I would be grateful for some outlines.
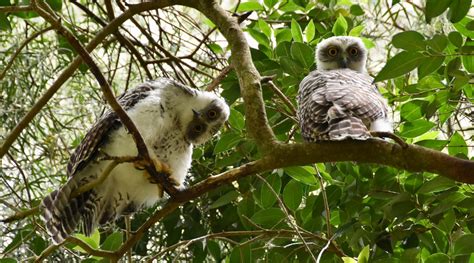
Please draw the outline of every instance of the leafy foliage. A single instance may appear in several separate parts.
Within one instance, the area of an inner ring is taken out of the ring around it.
[[[153,259],[201,262],[208,261],[251,262],[261,260],[272,262],[311,262],[321,253],[324,262],[474,262],[474,193],[472,187],[430,173],[413,173],[377,165],[346,163],[328,163],[315,165],[288,167],[246,177],[215,189],[183,205],[148,230],[132,249],[135,260]],[[443,1],[427,0],[425,8],[408,1],[392,1],[391,7],[381,1],[359,4],[354,1],[263,0],[243,2],[227,9],[253,13],[242,25],[250,41],[253,61],[262,76],[272,76],[272,81],[294,107],[299,81],[316,67],[313,51],[320,40],[335,35],[360,36],[371,51],[368,73],[378,72],[375,79],[394,112],[397,134],[407,141],[463,158],[472,158],[474,113],[473,109],[474,93],[472,78],[474,71],[473,17],[467,15],[472,1],[461,0]],[[133,46],[120,42],[117,36],[107,39],[92,53],[117,92],[151,77],[169,76],[201,88],[228,65],[229,48],[209,20],[187,14],[188,9],[173,8],[139,14],[119,31]],[[2,161],[0,197],[3,218],[18,209],[36,206],[44,195],[65,181],[64,167],[71,151],[103,109],[100,93],[86,67],[82,66],[23,133]],[[76,53],[66,41],[49,31],[34,39],[15,58],[14,53],[28,36],[46,27],[34,11],[0,12],[0,41],[3,47],[0,56],[3,65],[15,60],[1,80],[1,139],[5,137],[48,88],[60,72],[70,64]],[[231,106],[231,114],[227,127],[216,140],[196,149],[189,184],[260,158],[261,154],[247,135],[244,110],[235,73],[231,71],[221,82],[218,90]],[[2,262],[14,262],[44,254],[50,242],[36,215],[13,223],[0,225]],[[78,39],[86,45],[111,17],[100,4],[81,1],[65,5],[59,0],[45,1],[63,17]],[[301,137],[292,107],[276,94],[269,84],[263,84],[263,93],[269,122],[278,139],[285,142],[301,142]],[[103,227],[91,237],[74,236],[96,250],[115,251],[127,240],[123,218],[116,225]],[[75,259],[90,262],[103,262],[103,258],[92,255],[76,244],[67,244],[49,256],[51,260]],[[162,204],[156,208],[134,215],[130,229],[135,232]],[[323,249],[331,237],[332,245]]]

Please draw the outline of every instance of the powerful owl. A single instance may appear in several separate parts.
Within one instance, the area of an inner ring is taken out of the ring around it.
[[[111,162],[111,157],[137,156],[138,152],[132,136],[123,125],[114,111],[108,110],[93,126],[72,155],[67,167],[69,179],[65,185],[53,192],[43,200],[42,205],[46,229],[55,243],[60,243],[71,234],[82,220],[84,233],[89,236],[97,226],[113,220],[122,215],[127,215],[154,204],[163,196],[163,189],[143,169],[143,165],[127,162],[120,163],[113,169],[103,182],[90,190],[76,195],[74,191],[100,177]],[[212,93],[193,89],[169,79],[160,79],[141,84],[120,96],[118,100],[142,135],[152,159],[168,164],[170,172],[170,180],[181,188],[191,164],[193,145],[204,143],[217,133],[229,116],[229,108],[223,99]]]
[[[338,36],[321,41],[316,48],[317,69],[304,78],[300,84],[297,98],[298,104],[298,117],[303,138],[307,141],[330,140],[343,140],[349,138],[363,140],[371,136],[369,131],[388,132],[393,132],[392,124],[388,117],[388,108],[386,100],[382,97],[377,88],[373,83],[373,79],[366,73],[365,66],[367,55],[367,51],[363,43],[358,37]]]

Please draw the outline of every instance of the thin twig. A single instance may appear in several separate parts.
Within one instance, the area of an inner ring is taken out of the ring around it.
[[[206,87],[206,91],[213,91],[229,73],[232,69],[232,66],[226,66],[219,74],[218,76],[214,78],[212,82]]]
[[[297,115],[297,111],[295,107],[285,94],[272,82],[274,81],[267,81],[268,85],[272,90],[283,102],[288,108],[291,112],[292,115],[295,116]]]
[[[308,245],[305,239],[302,235],[297,224],[292,216],[290,216],[289,212],[280,197],[278,193],[275,192],[273,188],[263,177],[258,174],[255,175],[270,189],[270,190],[274,195],[276,198],[279,204],[280,208],[284,213],[286,217],[288,222],[293,228],[302,242],[308,252],[311,256],[314,261],[316,260],[316,259],[311,249]]]
[[[373,131],[369,133],[375,137],[385,138],[389,138],[393,140],[398,144],[404,149],[408,147],[408,144],[400,137],[393,133],[389,132],[381,132]]]
[[[314,169],[315,169],[318,180],[320,184],[322,196],[323,196],[323,201],[326,215],[325,220],[326,218],[327,232],[327,237],[330,238],[332,237],[332,233],[330,219],[330,210],[328,202],[327,196],[323,179],[320,173],[319,169],[316,164],[313,164]]]
[[[24,47],[26,47],[29,43],[42,34],[46,33],[48,31],[54,29],[52,28],[54,27],[50,26],[46,28],[34,33],[25,40],[15,52],[5,66],[3,70],[0,74],[0,80],[2,80],[5,76],[7,72],[13,64],[18,55],[20,54]]]

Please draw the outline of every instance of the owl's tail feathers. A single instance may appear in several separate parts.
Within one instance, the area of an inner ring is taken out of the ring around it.
[[[82,217],[82,213],[84,212],[85,205],[91,196],[91,191],[79,194],[77,197],[71,198],[72,192],[77,188],[75,180],[69,180],[61,189],[53,191],[52,193],[44,198],[41,204],[42,210],[43,212],[41,216],[44,221],[47,232],[50,236],[55,244],[58,244],[62,242],[74,231]]]
[[[329,122],[328,132],[329,140],[342,140],[350,138],[360,140],[366,140],[371,136],[366,126],[362,121],[362,120],[355,117],[347,116],[345,118],[331,119]]]

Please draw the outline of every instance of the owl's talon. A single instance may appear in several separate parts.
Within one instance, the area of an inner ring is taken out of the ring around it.
[[[145,160],[141,159],[133,162],[133,167],[134,165],[135,169],[140,170],[145,170],[145,165],[146,167],[147,163]]]

